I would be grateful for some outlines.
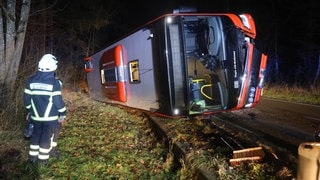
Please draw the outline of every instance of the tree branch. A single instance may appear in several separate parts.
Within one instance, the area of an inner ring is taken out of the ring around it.
[[[1,0],[0,5],[1,10],[2,8],[3,14],[6,18],[7,19],[13,21],[15,21],[16,20],[14,16],[12,14],[8,13],[7,8],[4,7],[6,6],[4,6],[2,1]]]

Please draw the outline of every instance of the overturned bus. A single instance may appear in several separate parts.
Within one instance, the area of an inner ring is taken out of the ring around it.
[[[210,114],[230,110],[254,107],[259,102],[263,87],[267,59],[266,55],[262,53],[255,47],[254,40],[256,36],[256,30],[254,21],[250,14],[237,15],[229,13],[222,14],[208,13],[173,13],[163,15],[145,24],[131,33],[112,43],[108,46],[85,59],[85,70],[87,74],[87,81],[90,95],[93,99],[122,105],[168,116],[186,116],[200,114]]]

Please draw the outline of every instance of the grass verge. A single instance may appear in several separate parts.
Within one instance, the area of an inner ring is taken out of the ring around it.
[[[319,88],[307,89],[294,86],[282,85],[273,86],[267,85],[264,89],[263,93],[263,97],[265,97],[277,99],[284,100],[292,102],[305,103],[307,104],[320,105],[320,90]]]
[[[67,103],[68,111],[67,121],[63,126],[58,145],[61,156],[59,159],[51,158],[48,166],[42,166],[27,163],[28,146],[29,142],[23,139],[23,134],[19,131],[10,131],[1,133],[1,144],[5,142],[6,146],[1,148],[0,178],[5,179],[111,179],[167,179],[176,177],[176,173],[172,168],[173,164],[168,156],[168,150],[160,143],[159,143],[149,127],[147,119],[138,112],[128,112],[120,108],[92,100],[86,95],[80,92],[66,92],[64,97]]]

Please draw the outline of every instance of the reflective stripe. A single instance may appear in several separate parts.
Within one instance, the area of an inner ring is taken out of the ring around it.
[[[39,151],[29,151],[29,155],[32,156],[38,156],[39,155]]]
[[[39,151],[38,159],[43,160],[49,159],[49,153],[51,149],[49,148],[50,149],[40,148]]]
[[[51,144],[52,149],[53,147],[57,147],[57,142],[52,141]]]
[[[47,92],[49,91],[37,91],[39,90],[30,91],[29,89],[28,92],[26,92],[27,90],[24,91],[28,94],[33,95],[46,95],[50,96],[53,95],[54,96],[63,94],[60,92],[62,91]]]
[[[62,112],[66,111],[66,107],[64,107],[58,110],[58,111],[62,113]]]
[[[38,157],[38,159],[42,160],[46,160],[49,159],[49,154],[47,155],[43,155],[39,154]]]
[[[34,156],[38,156],[39,152],[39,145],[33,145],[31,144],[30,146],[29,155]]]
[[[32,93],[32,91],[28,89],[24,89],[24,93],[29,94],[31,95]]]
[[[44,116],[45,117],[49,117],[49,114],[52,108],[53,103],[52,102],[52,94],[49,98],[49,102],[46,109]]]
[[[32,98],[31,100],[32,108],[34,112],[35,116],[35,117],[39,117],[39,115],[36,108],[34,103]],[[32,116],[33,118],[34,120],[34,116]]]
[[[39,149],[39,145],[32,145],[31,143],[30,148],[30,149],[34,150],[38,150]]]
[[[35,90],[31,92],[31,95],[46,95],[50,96],[52,93],[53,92],[43,91],[39,91]]]
[[[49,114],[51,110],[53,103],[51,102],[50,101],[47,107],[45,112],[44,117],[49,117]]]
[[[49,100],[49,102],[47,106],[43,117],[40,117],[40,116],[33,101],[33,99],[31,99],[31,107],[32,107],[34,112],[34,116],[32,116],[32,119],[38,121],[49,121],[56,120],[58,119],[58,115],[49,117],[51,110],[53,105],[52,100],[53,93],[51,92],[46,92],[42,94],[50,95]],[[64,112],[66,110],[65,106],[61,111],[59,110],[57,111],[61,112]],[[60,92],[61,95],[61,91],[57,91],[56,90],[56,94],[60,94],[57,92]],[[44,92],[42,91],[37,91],[40,92]]]
[[[48,91],[52,91],[53,89],[53,85],[44,83],[30,83],[30,88],[33,89],[39,89]]]
[[[39,148],[39,152],[42,153],[44,153],[45,154],[50,152],[50,147],[49,149],[43,148]]]
[[[56,91],[52,92],[53,96],[60,95],[62,94],[61,91]]]
[[[40,121],[50,121],[57,120],[59,116],[57,115],[58,116],[45,117],[41,117],[31,116],[33,120]]]
[[[44,112],[39,112],[36,108],[34,100],[31,97],[31,104],[26,106],[27,109],[32,109],[34,113],[32,117],[33,120],[40,121],[51,121],[56,120],[58,119],[58,115],[52,116],[50,116],[50,112],[52,111],[53,103],[53,96],[59,96],[62,94],[61,90],[55,91],[53,91],[54,85],[50,84],[42,83],[30,83],[30,89],[25,89],[24,92],[32,96],[48,96],[49,100],[49,102],[45,108],[45,110]],[[60,109],[59,108],[58,112],[62,113],[66,111],[66,107],[64,107]],[[59,81],[60,85],[62,84],[61,81]],[[43,113],[45,114],[42,115],[42,113]]]
[[[57,146],[57,142],[53,141],[54,137],[54,133],[51,137],[51,144],[50,142],[51,145],[50,150],[55,147]]]
[[[58,115],[49,117],[49,113],[50,113],[52,107],[52,103],[49,103],[47,107],[45,116],[44,117],[40,117],[37,110],[36,110],[33,100],[31,100],[33,110],[35,114],[35,116],[31,116],[33,120],[40,121],[50,121],[57,120],[59,116]]]

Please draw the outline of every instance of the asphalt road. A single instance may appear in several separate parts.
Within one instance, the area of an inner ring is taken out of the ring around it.
[[[304,122],[308,122],[314,125],[320,125],[320,106],[304,104],[300,103],[295,103],[284,101],[265,98],[263,98],[256,107],[259,110],[264,113],[271,114],[278,116],[279,116],[288,120],[288,122],[294,122],[299,123]]]
[[[236,119],[232,119],[229,117],[225,118],[229,123],[233,123],[243,128],[245,128],[257,134],[261,134],[268,139],[275,142],[276,140],[280,142],[285,142],[297,147],[301,142],[315,141],[315,135],[319,133],[317,130],[320,130],[320,106],[311,105],[298,103],[295,103],[273,99],[263,98],[258,104],[255,108],[250,109],[246,109],[233,112],[235,114],[239,116],[240,121]],[[281,147],[281,143],[276,145]],[[251,117],[250,121],[247,117]]]

